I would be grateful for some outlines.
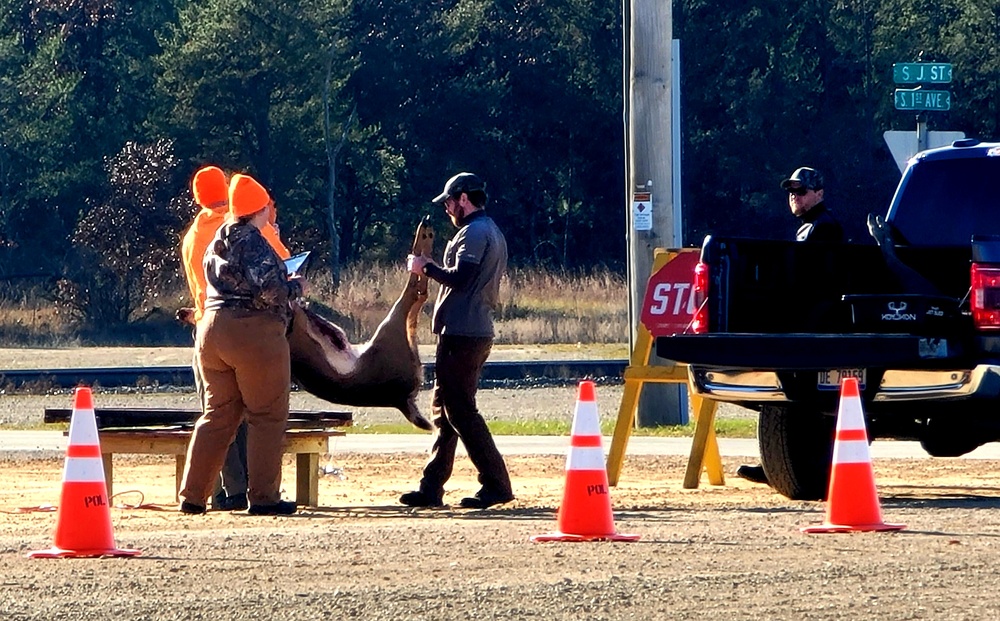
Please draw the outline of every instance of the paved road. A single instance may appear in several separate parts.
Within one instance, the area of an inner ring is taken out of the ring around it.
[[[427,452],[431,443],[431,436],[424,434],[351,434],[330,440],[331,453],[350,452],[382,453]],[[59,431],[9,431],[0,431],[0,457],[16,454],[52,454],[57,456],[65,453],[66,439]],[[568,438],[555,436],[499,436],[495,439],[501,452],[508,455],[530,455],[565,454],[568,447]],[[687,456],[690,452],[691,438],[638,437],[631,437],[626,451],[626,455]],[[877,441],[872,444],[872,458],[927,458],[926,454],[917,442],[893,441]],[[724,439],[719,440],[721,456],[755,458],[759,455],[756,439]],[[1000,459],[1000,443],[990,443],[962,457],[968,459]],[[604,447],[606,451],[610,448],[611,438],[605,436]]]

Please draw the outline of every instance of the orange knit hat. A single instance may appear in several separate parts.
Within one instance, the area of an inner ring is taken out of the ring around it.
[[[228,202],[228,186],[225,174],[220,168],[213,166],[207,166],[198,170],[195,174],[192,181],[192,193],[197,204],[202,207],[214,209],[226,206]]]
[[[236,218],[254,214],[266,207],[271,200],[266,190],[252,177],[242,174],[236,174],[232,177],[229,187],[230,214]]]

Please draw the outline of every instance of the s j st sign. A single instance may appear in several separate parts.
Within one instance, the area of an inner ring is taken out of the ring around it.
[[[949,63],[893,63],[893,77],[894,83],[901,84],[934,83],[951,83],[953,65]]]

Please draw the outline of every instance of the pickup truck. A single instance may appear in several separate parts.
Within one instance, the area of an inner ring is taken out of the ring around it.
[[[840,381],[848,375],[859,378],[869,438],[916,439],[931,456],[960,456],[987,442],[1000,440],[1000,144],[961,139],[950,146],[922,152],[911,158],[884,216],[869,215],[870,243],[821,243],[706,237],[694,278],[695,314],[686,333],[656,338],[657,356],[688,364],[692,390],[707,398],[758,410],[758,438],[762,465],[771,486],[791,499],[822,500],[827,492]]]

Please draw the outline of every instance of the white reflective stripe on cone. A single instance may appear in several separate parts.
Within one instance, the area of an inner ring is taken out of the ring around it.
[[[71,422],[68,437],[70,443],[80,445],[99,445],[99,439],[95,415],[93,410],[75,410],[71,418]]]
[[[66,482],[104,482],[103,460],[99,457],[67,457],[63,481]]]
[[[566,470],[603,470],[605,466],[604,454],[601,447],[573,447],[570,451],[567,460]]]
[[[844,440],[836,442],[833,458],[833,465],[852,463],[871,463],[868,441],[859,440]]]
[[[574,417],[571,432],[571,436],[600,436],[601,432],[596,404],[591,403],[580,403],[577,407]]]
[[[843,404],[838,414],[839,429],[846,430],[861,430],[866,429],[863,412],[860,402]]]

